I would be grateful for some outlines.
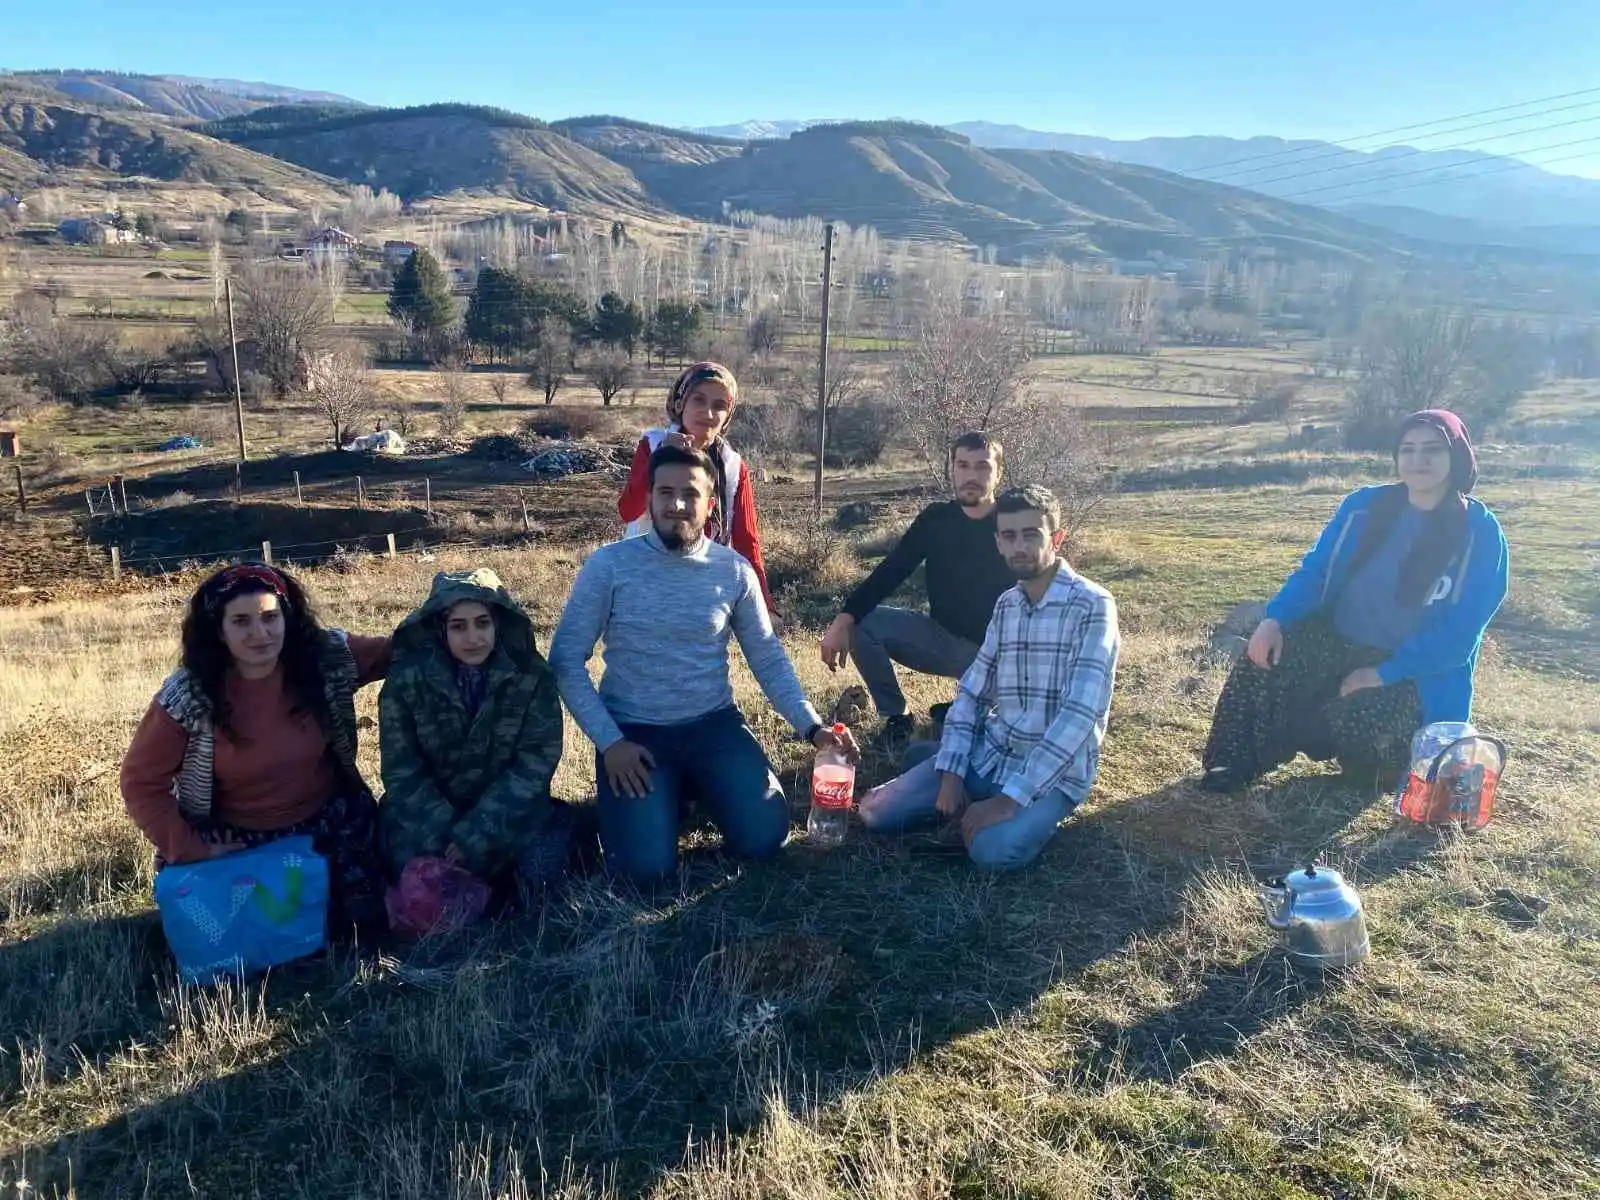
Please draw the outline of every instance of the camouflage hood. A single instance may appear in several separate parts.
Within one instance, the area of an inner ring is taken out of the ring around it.
[[[402,623],[394,638],[394,660],[379,701],[382,772],[386,793],[379,809],[384,848],[394,872],[418,855],[439,855],[455,844],[471,870],[487,876],[508,867],[542,825],[549,806],[550,783],[562,752],[563,722],[554,677],[536,647],[531,620],[489,569],[438,574],[428,600]],[[453,604],[470,599],[489,606],[497,618],[496,650],[488,661],[484,695],[474,711],[467,708],[442,628],[442,617]]]
[[[437,657],[441,665],[449,665],[450,657],[443,633],[443,620],[449,609],[458,602],[473,601],[484,604],[496,617],[496,659],[504,656],[515,669],[522,671],[545,670],[544,660],[537,650],[532,621],[491,568],[478,568],[473,570],[438,572],[434,578],[428,599],[402,622],[394,635],[394,667],[399,668],[427,663]]]

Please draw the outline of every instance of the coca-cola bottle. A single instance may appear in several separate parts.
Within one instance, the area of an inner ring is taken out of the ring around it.
[[[807,826],[808,840],[815,845],[832,847],[841,844],[845,838],[854,791],[855,769],[840,746],[828,746],[818,750],[815,758],[812,781],[812,797]],[[843,734],[846,728],[840,723],[832,727],[834,734]]]

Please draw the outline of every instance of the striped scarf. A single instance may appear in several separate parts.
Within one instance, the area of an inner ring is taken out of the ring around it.
[[[155,700],[189,735],[182,763],[174,787],[180,811],[191,825],[204,825],[210,821],[215,787],[214,765],[215,733],[210,703],[191,672],[182,667],[164,682]],[[357,726],[354,699],[357,683],[357,667],[344,630],[327,630],[321,665],[331,726],[326,735],[345,783],[366,790],[356,765]]]

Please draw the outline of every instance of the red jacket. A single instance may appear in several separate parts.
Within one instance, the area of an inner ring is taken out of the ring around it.
[[[731,515],[721,523],[721,535],[717,539],[744,557],[753,566],[770,614],[776,614],[765,570],[753,488],[749,472],[740,455],[724,442],[719,440],[713,450],[722,460],[727,494],[716,498],[712,521],[706,528],[706,536],[717,536],[716,514],[719,509]],[[628,536],[648,531],[649,457],[672,429],[650,430],[641,438],[632,460],[628,477],[618,502],[619,517],[630,525]]]

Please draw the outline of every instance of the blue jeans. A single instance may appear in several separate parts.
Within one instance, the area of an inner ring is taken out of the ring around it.
[[[985,827],[969,842],[968,857],[975,866],[992,871],[1014,870],[1034,862],[1063,820],[1071,814],[1078,802],[1064,791],[1054,791],[1035,799],[1010,819]],[[900,776],[872,790],[859,804],[859,816],[869,830],[893,832],[915,823],[940,819],[936,803],[943,775],[935,768],[936,743],[921,743],[907,753],[908,769]],[[1000,787],[969,768],[964,779],[969,799],[974,803],[1000,795]]]
[[[619,725],[625,738],[647,749],[655,761],[649,794],[640,799],[612,792],[601,755],[596,755],[600,836],[606,864],[614,874],[641,884],[660,882],[676,871],[680,819],[693,800],[704,805],[732,854],[761,860],[776,855],[790,830],[788,806],[780,784],[758,742],[737,709],[730,707],[679,725]]]

